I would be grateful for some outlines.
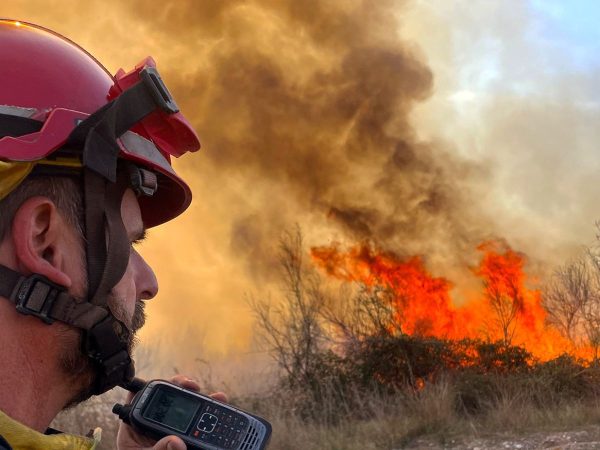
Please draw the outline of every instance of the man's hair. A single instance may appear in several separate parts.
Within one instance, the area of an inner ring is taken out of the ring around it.
[[[11,230],[14,217],[20,206],[27,200],[35,196],[44,196],[53,202],[68,224],[72,226],[77,235],[83,238],[84,206],[80,180],[75,177],[61,176],[45,176],[30,175],[16,188],[0,202],[0,241],[5,239]],[[69,401],[65,407],[73,406],[89,398],[92,393],[91,387],[94,379],[94,370],[91,362],[81,351],[81,331],[74,334],[70,327],[61,324],[58,328],[62,351],[59,357],[59,364],[69,382],[82,384],[79,390]],[[82,268],[86,261],[81,260]]]
[[[21,205],[30,198],[36,196],[42,196],[51,200],[70,225],[73,226],[78,235],[83,238],[84,209],[82,193],[79,180],[73,177],[61,176],[29,176],[0,202],[0,241],[4,240],[11,229],[14,216]]]

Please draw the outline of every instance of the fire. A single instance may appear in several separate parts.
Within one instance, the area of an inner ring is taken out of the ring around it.
[[[452,285],[443,278],[435,278],[428,274],[420,258],[415,256],[403,262],[390,253],[376,253],[366,245],[342,252],[335,247],[312,249],[312,256],[331,276],[347,281],[358,282],[368,286],[382,286],[392,289],[396,322],[404,333],[415,335],[432,335],[448,338],[455,336],[457,323],[456,311],[451,302],[449,291]]]
[[[547,323],[548,312],[544,309],[540,291],[529,286],[530,282],[525,272],[526,256],[510,248],[506,243],[498,241],[487,241],[476,247],[481,254],[480,264],[472,270],[482,281],[482,290],[460,306],[453,303],[450,292],[454,284],[443,278],[430,275],[420,257],[401,258],[390,252],[377,251],[367,244],[343,250],[336,246],[312,248],[311,252],[313,259],[328,275],[344,281],[359,283],[369,288],[382,287],[390,291],[393,305],[395,326],[408,335],[427,336],[451,340],[478,339],[523,347],[539,360],[548,360],[565,353],[591,359],[591,350],[584,348],[575,348],[572,342]]]

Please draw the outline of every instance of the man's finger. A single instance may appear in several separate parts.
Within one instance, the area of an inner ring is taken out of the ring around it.
[[[221,402],[226,403],[228,402],[228,398],[226,394],[222,392],[218,392],[216,393],[210,394],[210,397],[213,399]]]
[[[182,387],[188,389],[195,391],[200,391],[200,385],[193,379],[183,375],[178,374],[171,378],[170,381],[172,383]]]

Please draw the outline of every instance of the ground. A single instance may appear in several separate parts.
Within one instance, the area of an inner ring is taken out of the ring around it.
[[[519,436],[513,436],[506,434],[493,434],[476,438],[463,439],[459,438],[450,439],[445,443],[436,442],[424,439],[418,439],[405,448],[414,449],[430,449],[465,450],[505,450],[509,449],[530,450],[538,449],[563,450],[600,450],[600,425],[573,431],[538,432]]]

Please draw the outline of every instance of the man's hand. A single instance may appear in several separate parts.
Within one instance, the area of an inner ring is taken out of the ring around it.
[[[148,438],[137,433],[129,426],[121,421],[119,428],[117,439],[117,449],[122,450],[186,450],[186,445],[179,437],[173,436],[167,436],[157,441]],[[169,381],[184,388],[199,392],[200,387],[195,381],[182,375],[177,375],[172,378]],[[221,392],[209,395],[214,399],[223,402],[227,402],[227,397],[224,393]],[[133,394],[129,393],[127,399],[127,403],[130,403],[133,398]]]

